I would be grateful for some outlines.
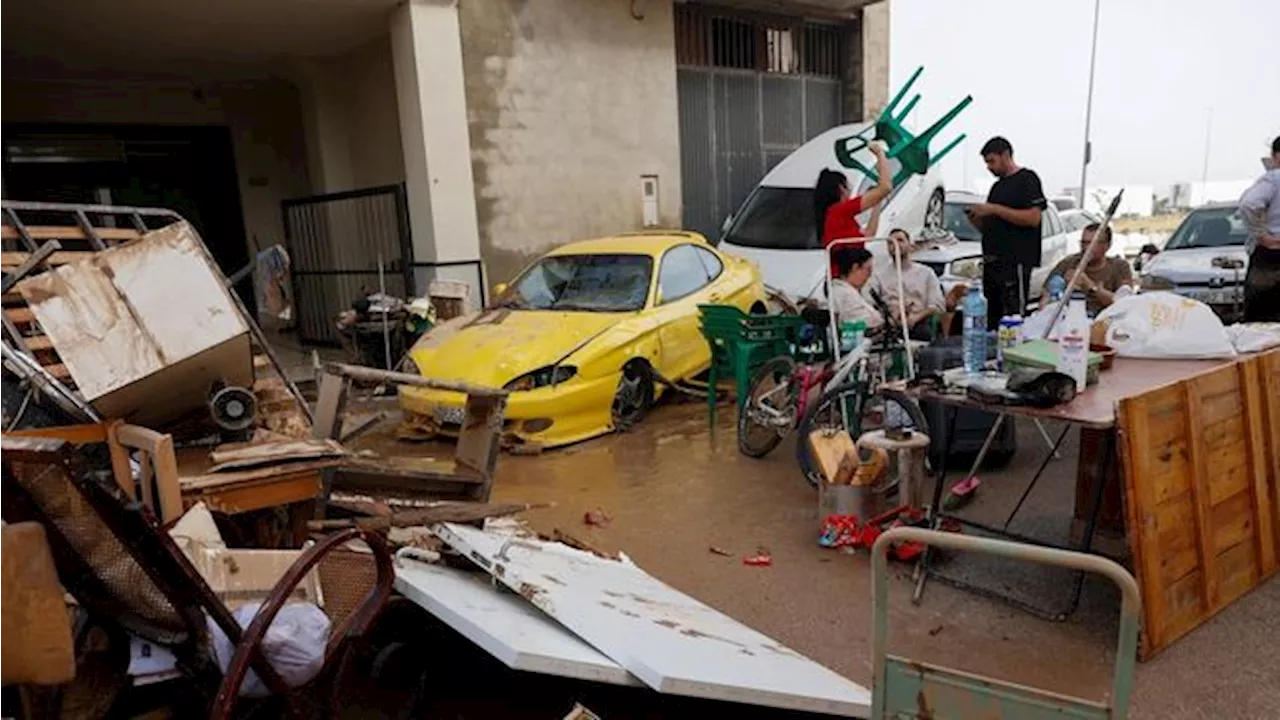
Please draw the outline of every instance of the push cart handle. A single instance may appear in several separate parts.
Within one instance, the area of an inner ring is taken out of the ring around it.
[[[887,648],[887,620],[888,614],[887,551],[893,543],[912,542],[953,550],[982,553],[1023,561],[1061,567],[1103,575],[1119,587],[1122,597],[1115,672],[1110,700],[1113,707],[1122,710],[1128,707],[1132,683],[1133,660],[1136,654],[1141,605],[1139,587],[1133,575],[1116,562],[1098,555],[989,538],[910,527],[898,527],[883,533],[876,541],[872,549],[873,636],[872,664],[878,680],[883,678]]]

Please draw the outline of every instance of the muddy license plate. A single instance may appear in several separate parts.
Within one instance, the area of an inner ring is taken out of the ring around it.
[[[464,407],[437,407],[434,411],[434,419],[437,424],[442,425],[461,425],[464,417]]]

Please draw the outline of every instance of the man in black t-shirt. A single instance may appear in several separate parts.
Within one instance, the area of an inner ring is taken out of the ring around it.
[[[989,171],[998,178],[989,193],[987,202],[972,206],[968,211],[971,222],[981,231],[984,262],[983,277],[983,291],[988,303],[988,329],[995,329],[1003,316],[1022,313],[1025,308],[1031,271],[1041,263],[1041,214],[1047,203],[1040,180],[1034,171],[1020,167],[1014,162],[1011,144],[1004,137],[994,137],[983,145],[981,154]]]

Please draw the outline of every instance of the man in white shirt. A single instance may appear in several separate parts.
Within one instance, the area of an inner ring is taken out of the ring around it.
[[[902,257],[902,294],[905,298],[907,323],[914,338],[931,341],[933,333],[929,320],[934,316],[940,316],[947,310],[940,281],[934,272],[926,266],[910,260],[912,246],[908,232],[895,228],[889,235],[888,245],[891,257]],[[897,270],[891,258],[891,262],[877,268],[868,283],[868,292],[878,293],[892,310],[894,321],[901,322],[903,300],[899,293]]]
[[[837,322],[854,322],[860,320],[865,321],[868,332],[880,328],[884,321],[881,315],[861,292],[872,276],[872,255],[866,248],[845,246],[836,248],[831,252],[837,275],[831,281],[831,292],[829,300],[830,311],[836,315]]]

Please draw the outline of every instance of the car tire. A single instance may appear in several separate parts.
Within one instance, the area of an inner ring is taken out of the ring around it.
[[[652,406],[655,398],[654,376],[651,368],[644,361],[631,361],[623,367],[612,406],[612,417],[615,429],[622,432],[632,429],[642,421]]]
[[[923,226],[925,233],[941,232],[943,224],[945,201],[945,195],[942,188],[936,188],[931,195],[926,206]]]

